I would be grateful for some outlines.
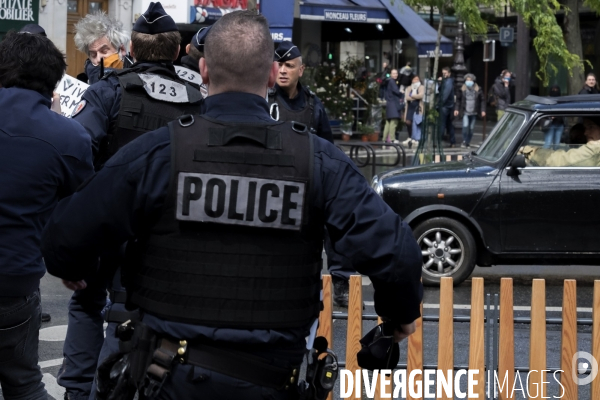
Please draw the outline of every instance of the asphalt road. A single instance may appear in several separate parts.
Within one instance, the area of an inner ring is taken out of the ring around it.
[[[600,267],[580,266],[557,267],[537,266],[502,266],[489,268],[476,268],[473,275],[485,278],[485,293],[498,293],[500,277],[509,276],[515,278],[514,299],[516,308],[515,316],[529,316],[528,308],[531,303],[531,279],[541,277],[547,278],[546,301],[548,309],[547,317],[560,317],[560,310],[562,299],[562,280],[567,278],[578,279],[577,305],[579,309],[578,318],[591,318],[593,280],[600,275]],[[59,280],[48,275],[43,278],[41,288],[43,310],[51,314],[53,320],[43,324],[40,333],[39,360],[50,399],[63,399],[64,390],[56,384],[56,376],[62,360],[62,353],[67,321],[67,306],[71,292],[62,286]],[[468,365],[468,348],[469,324],[456,322],[454,326],[454,343],[455,365]],[[515,324],[515,350],[517,367],[528,367],[529,334],[529,324]],[[424,322],[424,363],[435,365],[437,360],[437,341],[438,335],[436,322]],[[547,361],[549,367],[558,367],[560,363],[560,325],[547,325]],[[455,288],[454,295],[455,315],[468,315],[469,311],[467,306],[470,302],[470,280]],[[334,321],[334,349],[341,361],[345,359],[345,343],[346,321],[339,319]],[[439,290],[435,288],[426,288],[424,302],[424,315],[438,315]],[[591,351],[591,326],[579,326],[578,350]],[[366,277],[363,281],[363,294],[367,313],[374,313],[373,304],[373,289]],[[558,384],[550,384],[547,396],[559,396]],[[589,399],[589,386],[581,386],[579,399]],[[406,343],[401,344],[401,363],[406,363]],[[373,326],[374,322],[365,322],[363,328],[364,334]],[[519,392],[515,392],[516,399],[522,399]],[[335,311],[345,311],[337,307]],[[523,382],[527,376],[522,375]]]

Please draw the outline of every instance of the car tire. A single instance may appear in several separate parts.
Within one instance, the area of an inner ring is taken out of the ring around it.
[[[422,250],[423,260],[422,280],[424,285],[433,286],[439,286],[441,277],[453,277],[453,285],[458,285],[470,276],[475,266],[477,252],[476,243],[469,229],[461,223],[453,219],[445,217],[435,217],[420,223],[413,231],[414,236]]]

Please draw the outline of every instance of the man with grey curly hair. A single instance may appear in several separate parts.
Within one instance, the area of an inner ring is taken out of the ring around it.
[[[98,81],[101,77],[101,60],[104,59],[103,64],[104,68],[109,69],[120,69],[133,63],[127,57],[127,51],[130,38],[129,33],[123,29],[121,22],[115,20],[111,18],[104,12],[99,12],[92,14],[88,14],[75,25],[75,35],[74,39],[77,49],[88,56],[85,66],[85,72],[87,76],[88,83],[92,84]]]

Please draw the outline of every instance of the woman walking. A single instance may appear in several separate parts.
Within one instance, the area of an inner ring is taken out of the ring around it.
[[[412,80],[411,86],[406,89],[405,96],[406,94],[405,100],[406,104],[404,116],[404,120],[412,134],[412,138],[409,138],[401,144],[410,148],[414,145],[418,145],[421,135],[420,122],[422,121],[423,113],[423,107],[422,100],[425,93],[425,89],[421,82],[419,77],[415,75]]]
[[[403,95],[400,91],[397,83],[398,75],[398,71],[394,68],[390,74],[390,78],[385,89],[384,98],[386,101],[386,121],[382,141],[392,142],[397,143],[396,136],[396,131],[399,122],[401,109],[400,102]]]

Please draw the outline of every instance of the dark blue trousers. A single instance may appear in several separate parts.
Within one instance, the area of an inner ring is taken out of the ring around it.
[[[441,140],[446,130],[448,131],[449,139],[450,144],[456,144],[455,137],[455,130],[453,124],[454,112],[453,108],[442,107],[440,110],[439,129],[440,140]]]
[[[42,374],[38,364],[39,331],[41,324],[41,310],[39,289],[30,295],[17,297],[0,297],[0,384],[2,388],[2,394],[5,400],[47,400],[47,393],[42,382]]]
[[[58,384],[66,388],[70,400],[87,400],[90,395],[100,353],[104,340],[104,333],[103,328],[104,320],[102,312],[107,303],[107,280],[97,275],[94,280],[88,280],[86,289],[75,291],[69,303],[69,316],[67,333],[63,350],[63,363],[59,371],[57,380]]]

